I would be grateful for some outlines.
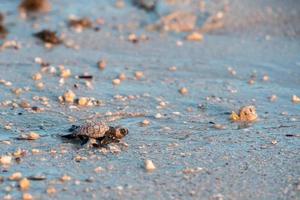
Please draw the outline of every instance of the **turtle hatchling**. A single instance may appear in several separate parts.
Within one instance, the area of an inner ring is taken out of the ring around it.
[[[114,127],[110,126],[103,122],[89,122],[80,126],[72,125],[72,126],[69,130],[70,134],[64,135],[61,137],[68,139],[75,139],[77,138],[81,140],[81,145],[83,145],[90,141],[90,140],[95,142],[93,145],[95,144],[101,146],[102,146],[106,145],[110,143],[117,143],[124,137],[128,134],[128,130],[129,129],[118,126]]]

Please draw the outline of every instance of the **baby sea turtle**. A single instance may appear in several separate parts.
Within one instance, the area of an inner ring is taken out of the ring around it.
[[[119,126],[115,127],[109,126],[105,123],[103,122],[89,122],[79,126],[73,125],[68,131],[72,133],[70,134],[64,135],[61,137],[69,139],[73,139],[77,138],[81,140],[81,145],[85,144],[91,139],[95,141],[96,139],[96,145],[103,146],[113,142],[118,142],[124,137],[128,134],[128,129]]]

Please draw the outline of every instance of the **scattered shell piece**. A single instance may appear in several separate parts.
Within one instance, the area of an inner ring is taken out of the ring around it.
[[[201,33],[194,32],[186,36],[186,39],[189,41],[202,41],[204,37],[203,36]]]
[[[173,71],[171,72],[177,71],[177,67],[176,66],[172,66],[168,68],[169,71]]]
[[[105,69],[107,64],[106,60],[101,60],[97,62],[98,68],[102,70],[104,70]]]
[[[292,102],[295,103],[300,103],[300,97],[299,97],[295,95],[293,95],[292,98]]]
[[[67,78],[71,76],[71,70],[69,69],[61,68],[60,73],[60,77],[65,78]]]
[[[137,43],[139,41],[137,35],[132,33],[133,34],[129,34],[128,38],[128,42],[129,41],[133,43]]]
[[[279,142],[277,140],[273,140],[272,139],[271,144],[275,145]]]
[[[46,191],[48,195],[53,195],[57,192],[55,188],[53,186],[49,186]]]
[[[141,123],[142,126],[148,126],[150,123],[150,121],[146,119],[144,119]]]
[[[158,119],[162,118],[162,115],[159,113],[158,112],[155,116],[156,119]]]
[[[264,81],[269,81],[270,79],[268,75],[264,75],[262,79]]]
[[[17,139],[32,140],[36,140],[40,138],[40,135],[39,134],[34,132],[31,132],[27,134],[23,134]]]
[[[144,73],[141,71],[136,71],[135,74],[135,78],[139,80],[143,78],[144,77]]]
[[[71,177],[67,175],[64,175],[59,179],[64,182],[69,181],[72,179]]]
[[[12,174],[9,178],[9,180],[14,181],[19,181],[22,177],[22,173],[20,172],[16,172]]]
[[[234,76],[238,73],[231,67],[227,67],[229,68],[227,69],[229,73],[233,76]]]
[[[213,125],[213,128],[220,130],[225,130],[226,128],[226,126],[221,124],[217,124]]]
[[[183,87],[179,89],[180,94],[185,95],[188,93],[188,89],[184,87]]]
[[[121,82],[121,80],[117,78],[118,79],[113,79],[112,81],[113,85],[119,85]]]
[[[0,164],[3,165],[10,165],[12,160],[12,157],[10,156],[4,155],[0,157]]]
[[[146,166],[144,166],[147,172],[153,172],[156,168],[153,162],[151,161],[153,160],[148,160],[148,159],[144,161],[144,165]]]
[[[127,80],[126,79],[126,75],[124,73],[120,73],[118,77],[121,81]]]
[[[88,103],[89,99],[86,97],[80,97],[78,100],[78,105],[82,106],[86,106]]]
[[[69,103],[73,103],[76,96],[74,92],[72,90],[68,90],[68,91],[64,93],[63,97],[63,101]]]
[[[32,78],[34,80],[41,80],[42,79],[42,75],[39,73],[37,73],[33,75]]]
[[[22,108],[30,108],[31,106],[29,102],[25,101],[20,101],[22,102],[18,105]]]
[[[100,167],[96,167],[94,170],[94,172],[99,173],[103,172],[105,170],[103,168],[99,166]]]
[[[255,84],[255,80],[254,79],[250,79],[248,82],[249,85],[251,85]]]
[[[41,90],[42,89],[44,89],[44,83],[42,82],[38,82],[37,84],[36,82],[36,87]]]
[[[23,89],[21,88],[15,88],[11,90],[13,91],[12,92],[18,96],[23,92]]]
[[[23,179],[19,181],[19,186],[22,191],[25,191],[29,189],[30,187],[30,182],[27,178],[23,178]]]
[[[271,95],[269,98],[270,103],[271,102],[275,102],[277,100],[277,96],[275,95]]]
[[[33,198],[33,196],[32,195],[28,193],[24,193],[22,198],[24,199],[22,200],[32,200]]]

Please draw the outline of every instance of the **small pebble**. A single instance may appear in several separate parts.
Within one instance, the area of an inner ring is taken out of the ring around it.
[[[32,140],[36,140],[40,138],[40,135],[39,134],[34,132],[31,132],[25,135],[26,134],[23,134],[21,135],[20,139]]]
[[[155,170],[156,168],[153,162],[152,161],[147,159],[147,160],[144,161],[144,165],[146,166],[144,166],[147,172],[151,172]]]

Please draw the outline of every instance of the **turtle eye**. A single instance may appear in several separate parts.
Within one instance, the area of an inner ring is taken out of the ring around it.
[[[127,135],[128,134],[128,130],[124,128],[123,127],[120,131],[122,135]]]

